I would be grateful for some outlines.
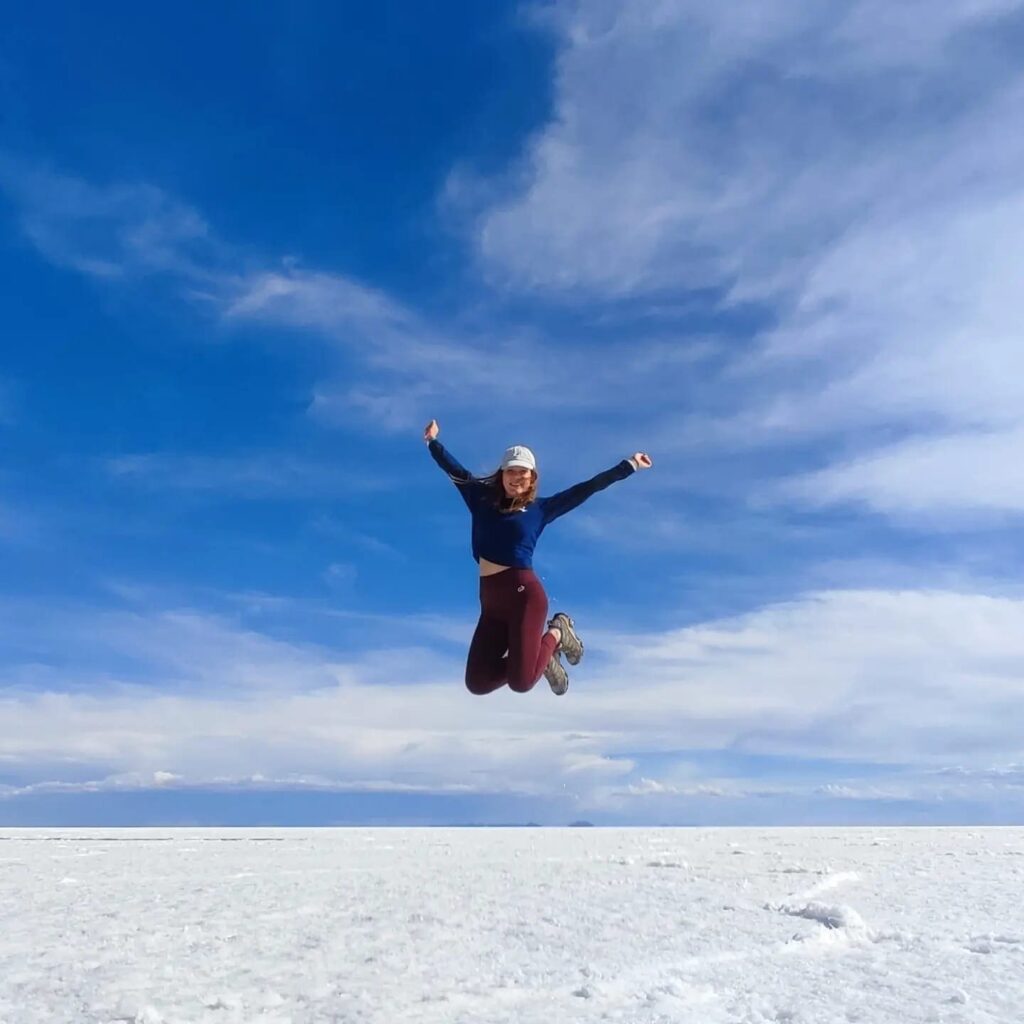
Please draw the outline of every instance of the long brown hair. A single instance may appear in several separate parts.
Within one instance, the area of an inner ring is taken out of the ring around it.
[[[510,498],[506,495],[503,483],[503,472],[500,467],[488,476],[481,478],[481,482],[487,487],[489,498],[495,507],[501,511],[509,513],[519,511],[530,505],[537,497],[539,478],[537,470],[531,470],[532,480],[530,488],[525,495]]]

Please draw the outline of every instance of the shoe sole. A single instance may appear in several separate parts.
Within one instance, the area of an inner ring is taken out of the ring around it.
[[[563,695],[567,692],[569,685],[569,679],[568,674],[558,660],[556,663],[561,669],[564,676],[564,683],[560,680],[557,682],[552,679],[548,668],[545,669],[544,675],[552,691],[556,695]],[[552,658],[557,659],[557,652]]]
[[[584,653],[584,644],[575,631],[573,620],[564,613],[558,613],[554,619],[564,619],[568,626],[568,631],[578,647],[578,652],[572,653],[563,646],[567,629],[562,626],[557,626],[560,630],[562,634],[562,640],[560,644],[560,649],[565,656],[569,664],[574,666],[578,665],[582,658]]]

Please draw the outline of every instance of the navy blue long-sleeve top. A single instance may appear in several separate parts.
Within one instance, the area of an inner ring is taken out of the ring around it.
[[[472,515],[472,552],[476,562],[483,558],[496,564],[518,568],[531,568],[534,549],[540,535],[548,524],[578,506],[595,493],[631,475],[636,469],[628,459],[588,480],[548,497],[539,497],[521,510],[514,512],[503,511],[495,506],[487,485],[464,468],[436,439],[429,443],[430,454],[453,482]]]

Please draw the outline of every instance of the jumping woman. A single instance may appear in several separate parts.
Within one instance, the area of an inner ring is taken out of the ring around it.
[[[548,497],[537,497],[538,476],[535,457],[526,446],[508,447],[497,470],[483,479],[474,477],[438,442],[439,426],[433,419],[423,433],[433,458],[455,484],[472,517],[472,552],[479,565],[481,614],[469,649],[465,684],[472,694],[485,695],[506,685],[518,692],[528,692],[543,674],[557,696],[566,693],[569,680],[559,655],[564,652],[570,665],[578,665],[584,650],[571,618],[559,611],[545,624],[549,601],[540,581],[531,568],[534,549],[540,534],[549,523],[582,504],[591,495],[653,464],[647,453],[639,452],[593,478]]]

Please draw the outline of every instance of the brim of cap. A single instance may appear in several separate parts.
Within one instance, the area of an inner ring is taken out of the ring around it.
[[[524,468],[533,470],[535,468],[534,464],[520,460],[513,460],[503,464],[503,469],[512,468]]]

